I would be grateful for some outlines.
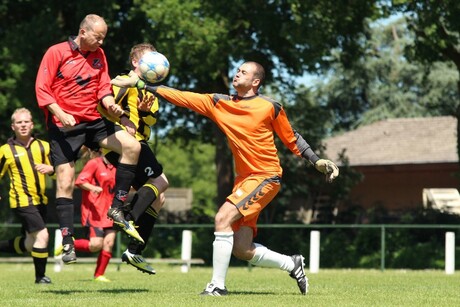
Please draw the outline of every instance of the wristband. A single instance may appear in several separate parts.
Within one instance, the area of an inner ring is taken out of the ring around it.
[[[145,89],[146,84],[145,83],[142,79],[139,79],[136,83],[136,85],[137,89],[141,90]]]

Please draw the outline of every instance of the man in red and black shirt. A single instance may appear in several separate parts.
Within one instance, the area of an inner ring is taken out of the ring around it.
[[[111,116],[120,117],[124,112],[115,102],[111,88],[107,62],[104,51],[100,48],[107,33],[107,25],[103,18],[97,15],[89,14],[81,22],[78,36],[70,37],[68,41],[51,46],[46,52],[39,67],[36,82],[36,94],[39,107],[44,110],[50,139],[52,160],[54,164],[57,178],[56,207],[59,224],[63,237],[63,261],[68,264],[76,262],[76,258],[72,236],[74,232],[74,206],[72,197],[74,188],[75,164],[80,148],[84,145],[92,149],[103,147],[121,154],[116,174],[115,197],[107,215],[128,234],[143,243],[132,222],[128,222],[124,217],[121,207],[128,194],[135,171],[140,149],[140,143],[127,132],[108,120],[102,118],[97,109],[99,101]]]

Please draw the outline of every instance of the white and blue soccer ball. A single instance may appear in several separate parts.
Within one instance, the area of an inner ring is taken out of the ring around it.
[[[150,83],[157,83],[165,79],[169,72],[170,66],[168,59],[162,54],[156,51],[152,51],[144,54],[141,58],[139,62],[139,68],[142,78],[146,81]]]

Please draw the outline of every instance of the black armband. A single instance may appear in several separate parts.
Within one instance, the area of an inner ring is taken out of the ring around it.
[[[156,86],[149,84],[146,83],[144,87],[145,90],[153,94],[157,94],[156,93],[158,86]]]
[[[313,165],[320,159],[313,151],[309,146],[303,153],[302,151],[302,157],[306,159]]]
[[[296,138],[297,139],[296,144],[300,151],[303,158],[306,159],[313,165],[320,159],[314,152],[309,145],[297,131],[293,131]]]

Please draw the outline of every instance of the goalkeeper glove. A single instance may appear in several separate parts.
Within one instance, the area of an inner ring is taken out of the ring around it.
[[[123,88],[135,87],[139,89],[144,89],[146,84],[145,83],[132,69],[128,74],[128,78],[119,75],[115,77],[115,78],[111,80],[111,84]]]
[[[324,159],[319,159],[315,164],[315,168],[320,172],[326,175],[326,181],[328,182],[332,182],[339,174],[339,169],[332,161]]]

